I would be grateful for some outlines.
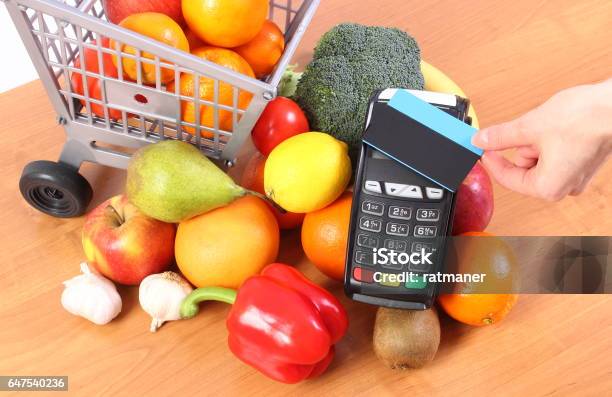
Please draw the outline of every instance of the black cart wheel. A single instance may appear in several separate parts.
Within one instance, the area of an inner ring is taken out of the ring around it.
[[[50,161],[36,161],[28,164],[23,170],[19,185],[24,199],[33,207],[44,213],[56,217],[66,218],[79,216],[84,214],[92,198],[93,192],[89,182],[73,168],[63,164]]]

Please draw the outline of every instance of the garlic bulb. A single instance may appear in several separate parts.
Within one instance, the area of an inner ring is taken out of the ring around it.
[[[69,312],[75,315],[80,316],[96,324],[100,325],[107,324],[120,313],[122,306],[121,298],[115,286],[112,282],[100,275],[92,272],[86,263],[81,263],[80,267],[83,274],[77,276],[63,283],[65,287],[61,297],[62,306]]]
[[[181,320],[180,311],[181,304],[185,297],[190,294],[193,289],[189,283],[178,274],[170,271],[162,273],[148,276],[141,282],[139,289],[139,299],[141,307],[153,318],[150,327],[150,332],[155,332],[165,321]]]

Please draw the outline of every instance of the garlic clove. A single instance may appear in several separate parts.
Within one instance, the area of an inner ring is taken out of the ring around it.
[[[185,297],[190,294],[193,288],[185,279],[175,272],[168,271],[163,273],[147,276],[141,283],[139,289],[139,302],[144,311],[152,317],[152,321],[150,327],[150,332],[156,332],[163,323],[169,321],[181,320],[180,311],[181,304]]]
[[[164,322],[163,320],[155,318],[153,318],[150,325],[150,332],[151,332],[155,333],[161,326]]]
[[[64,282],[65,287],[61,297],[61,305],[70,313],[84,318],[96,324],[101,325],[107,324],[119,314],[122,307],[122,302],[115,286],[111,281],[98,274],[91,271],[86,263],[81,263],[81,270],[82,274]]]

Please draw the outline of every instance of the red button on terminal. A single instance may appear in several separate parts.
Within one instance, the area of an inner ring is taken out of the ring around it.
[[[359,267],[355,267],[353,271],[353,278],[357,281],[367,283],[372,283],[373,281],[373,272],[370,270],[364,269]]]

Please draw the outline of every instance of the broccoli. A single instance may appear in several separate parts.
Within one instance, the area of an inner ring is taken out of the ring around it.
[[[359,147],[364,126],[368,102],[374,91],[392,87],[423,89],[424,81],[420,68],[420,50],[415,40],[400,29],[354,24],[340,24],[323,35],[315,49],[313,59],[299,80],[294,98],[308,116],[312,129],[329,133],[339,139],[347,142],[353,151]]]

